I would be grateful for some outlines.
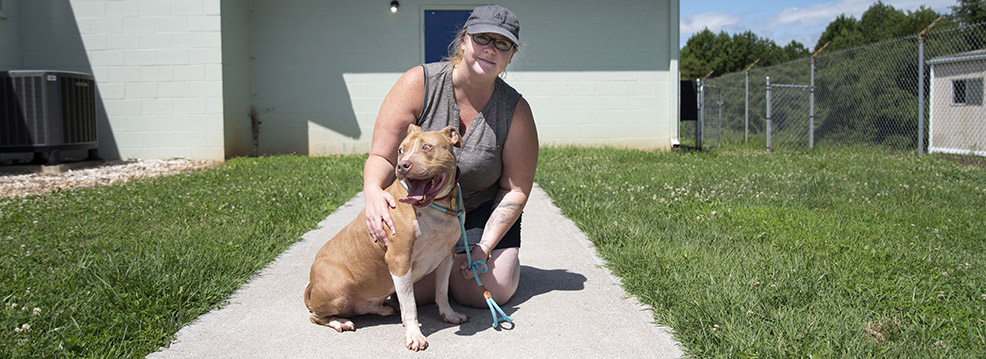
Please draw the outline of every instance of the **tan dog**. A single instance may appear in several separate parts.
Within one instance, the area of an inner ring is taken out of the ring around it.
[[[462,147],[460,136],[452,126],[436,132],[422,132],[421,128],[413,124],[408,127],[408,134],[399,147],[398,163],[395,171],[398,179],[386,190],[401,202],[390,212],[397,234],[390,234],[387,245],[372,242],[365,221],[365,211],[323,246],[316,256],[310,272],[310,282],[305,292],[305,303],[312,313],[310,320],[314,323],[331,327],[338,331],[355,330],[352,321],[338,316],[351,316],[371,313],[386,316],[394,314],[394,308],[383,304],[387,297],[396,292],[399,301],[408,349],[416,351],[427,348],[427,342],[419,328],[412,284],[434,270],[435,274],[435,300],[442,318],[445,322],[460,324],[469,321],[467,317],[457,313],[450,307],[448,299],[448,280],[452,267],[455,243],[461,236],[460,224],[454,212],[445,213],[429,206],[433,203],[446,208],[452,208],[452,201],[456,196],[456,160],[452,150],[453,146]],[[400,184],[401,179],[407,184],[409,191]]]

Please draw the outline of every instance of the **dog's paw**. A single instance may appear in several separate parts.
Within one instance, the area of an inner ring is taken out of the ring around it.
[[[338,332],[349,331],[355,331],[355,327],[352,321],[345,319],[339,318],[335,318],[326,325],[334,329]]]
[[[381,316],[391,316],[397,313],[399,311],[398,310],[390,306],[389,306],[384,305],[381,309],[377,314]]]
[[[469,321],[468,316],[452,311],[446,313],[441,313],[440,315],[444,322],[455,324],[462,324]]]
[[[419,332],[417,333],[406,333],[406,347],[410,350],[417,352],[417,351],[426,349],[429,346],[424,336]]]

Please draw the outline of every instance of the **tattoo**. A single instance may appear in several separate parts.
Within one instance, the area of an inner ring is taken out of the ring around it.
[[[514,202],[505,201],[499,203],[493,211],[487,224],[487,225],[494,224],[511,224],[518,217],[519,213],[522,209],[522,204]]]

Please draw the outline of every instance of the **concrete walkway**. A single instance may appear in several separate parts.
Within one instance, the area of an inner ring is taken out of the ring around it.
[[[427,350],[415,353],[406,350],[399,315],[388,317],[369,315],[352,318],[357,328],[355,332],[338,333],[329,328],[312,324],[303,301],[303,293],[314,256],[321,246],[358,214],[364,204],[361,193],[318,224],[322,227],[310,232],[232,295],[225,307],[207,313],[179,332],[169,348],[151,354],[147,358],[314,358],[318,357],[375,358],[407,357],[422,358],[474,357],[483,358],[570,357],[655,358],[679,358],[683,353],[666,328],[653,323],[650,311],[622,290],[617,279],[605,268],[584,234],[556,208],[544,192],[535,185],[522,222],[521,283],[516,294],[502,309],[514,319],[514,325],[507,324],[501,329],[491,329],[492,318],[488,309],[465,308],[453,302],[454,309],[472,318],[469,323],[454,325],[442,322],[434,304],[419,308],[419,320],[430,345]]]

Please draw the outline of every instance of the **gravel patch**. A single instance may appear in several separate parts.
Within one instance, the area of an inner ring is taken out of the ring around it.
[[[84,187],[104,186],[134,180],[217,166],[223,163],[218,161],[200,161],[184,159],[168,159],[166,160],[142,160],[108,161],[94,167],[76,169],[56,174],[44,174],[40,173],[0,175],[0,198],[11,197],[20,197],[41,194],[56,190],[66,190]]]

